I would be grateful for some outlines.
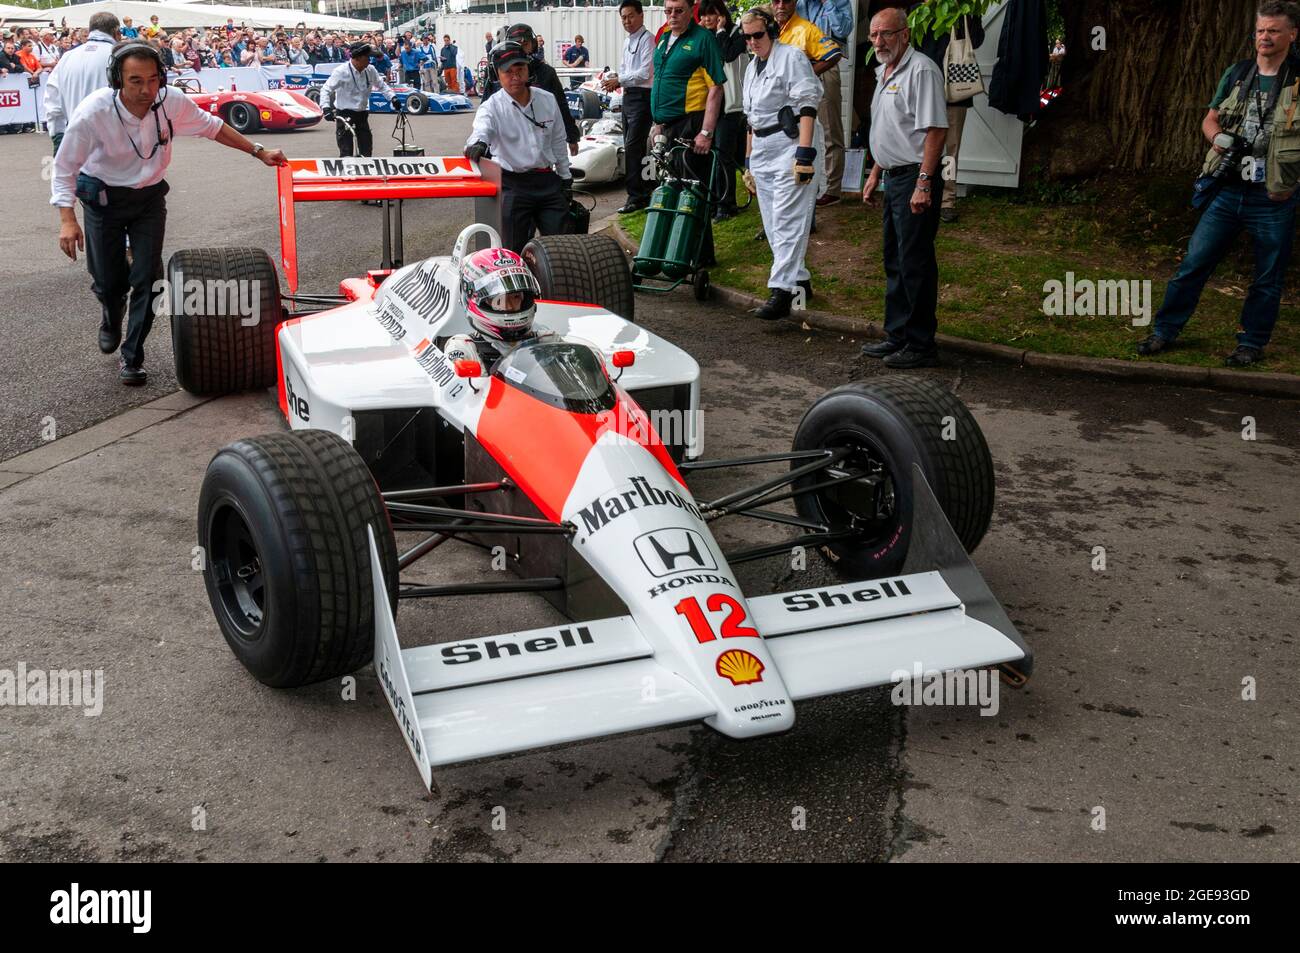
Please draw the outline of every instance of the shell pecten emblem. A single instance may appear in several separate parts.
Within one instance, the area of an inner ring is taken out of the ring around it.
[[[747,651],[738,649],[732,649],[720,654],[716,664],[716,670],[719,675],[726,678],[735,686],[760,682],[765,667],[758,657]]]

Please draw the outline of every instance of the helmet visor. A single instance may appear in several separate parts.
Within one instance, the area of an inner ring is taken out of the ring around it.
[[[541,290],[530,270],[523,266],[498,269],[482,276],[474,285],[473,293],[482,308],[500,313],[509,313],[531,306],[533,299]],[[513,307],[508,306],[510,301],[519,302]]]

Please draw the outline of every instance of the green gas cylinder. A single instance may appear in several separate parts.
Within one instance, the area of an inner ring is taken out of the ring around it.
[[[688,187],[682,193],[677,204],[677,213],[662,254],[664,275],[669,278],[681,278],[690,272],[693,266],[693,253],[699,237],[699,229],[704,228],[704,215],[707,205],[694,187]]]
[[[634,272],[640,276],[653,276],[659,273],[664,250],[674,218],[673,211],[677,206],[681,188],[680,183],[669,181],[661,185],[653,192],[640,246],[634,260]]]

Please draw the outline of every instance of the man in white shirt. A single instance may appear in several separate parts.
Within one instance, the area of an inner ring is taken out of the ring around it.
[[[51,71],[55,66],[62,52],[58,45],[53,29],[47,28],[41,31],[40,39],[36,42],[34,51],[43,71]]]
[[[548,91],[529,86],[529,57],[521,44],[508,40],[493,48],[490,57],[503,93],[483,99],[475,115],[473,129],[467,141],[465,155],[477,162],[490,151],[502,170],[501,215],[503,246],[520,253],[536,231],[542,235],[560,234],[569,204],[568,193],[572,183],[565,129],[555,98]]]
[[[618,72],[604,79],[601,84],[608,92],[623,86],[622,106],[625,146],[625,180],[628,201],[617,212],[624,214],[648,208],[653,180],[647,175],[644,161],[651,122],[650,98],[653,74],[654,39],[644,27],[644,15],[641,0],[622,0],[618,11],[626,33]]]
[[[372,156],[373,139],[369,124],[369,102],[372,89],[381,93],[391,102],[395,94],[388,84],[370,62],[372,47],[364,42],[353,44],[350,48],[351,59],[335,68],[321,89],[320,104],[326,121],[335,122],[337,115],[345,116],[356,130],[357,152],[363,156]],[[344,124],[336,124],[336,140],[342,157],[354,155],[352,134]]]
[[[121,343],[120,380],[135,387],[148,381],[143,367],[144,343],[152,324],[158,280],[163,277],[162,252],[165,229],[167,184],[163,178],[171,159],[173,138],[178,135],[202,136],[254,156],[270,167],[288,163],[282,152],[252,143],[216,117],[203,111],[186,96],[165,89],[166,69],[159,51],[140,41],[126,41],[115,47],[109,62],[109,88],[95,90],[77,107],[66,130],[54,164],[51,204],[60,210],[59,248],[75,262],[77,250],[84,248],[93,290],[103,309],[98,342],[103,353],[113,353]],[[81,199],[86,228],[84,235],[75,214],[75,200]],[[130,317],[124,341],[121,325],[130,295]],[[128,236],[134,257],[130,265],[125,257]]]
[[[886,280],[884,327],[886,340],[862,347],[864,355],[881,358],[890,368],[907,369],[937,365],[937,300],[939,277],[934,241],[938,230],[940,203],[932,191],[937,184],[947,131],[947,108],[942,74],[933,60],[911,47],[906,14],[899,8],[885,8],[872,19],[869,34],[878,62],[876,91],[871,105],[870,152],[874,162],[863,189],[863,201],[871,206],[880,203],[876,191],[883,179],[885,195],[883,252]]]
[[[80,103],[94,91],[107,85],[107,66],[113,45],[120,38],[119,23],[115,14],[100,11],[91,17],[87,42],[69,51],[61,57],[47,81],[44,97],[44,112],[55,156],[58,151],[70,118]]]

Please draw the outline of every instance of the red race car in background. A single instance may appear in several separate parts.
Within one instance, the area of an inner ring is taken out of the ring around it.
[[[322,121],[324,112],[318,105],[300,93],[290,90],[251,90],[247,91],[219,89],[215,92],[204,92],[200,82],[192,77],[176,80],[173,87],[182,91],[203,110],[219,115],[241,134],[250,134],[259,130],[282,131],[311,127]]]

